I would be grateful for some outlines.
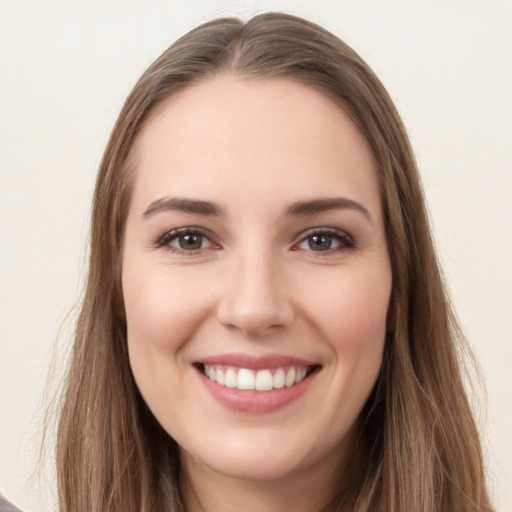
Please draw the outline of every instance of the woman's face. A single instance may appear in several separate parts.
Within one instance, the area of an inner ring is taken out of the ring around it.
[[[211,473],[254,480],[270,480],[306,471],[331,472],[342,463],[357,430],[356,420],[374,385],[381,366],[391,285],[391,273],[375,166],[368,145],[346,114],[329,99],[308,87],[284,79],[247,80],[223,74],[175,94],[153,114],[140,136],[135,155],[134,184],[125,233],[122,276],[130,359],[135,379],[147,404],[165,430],[179,443],[184,465]]]

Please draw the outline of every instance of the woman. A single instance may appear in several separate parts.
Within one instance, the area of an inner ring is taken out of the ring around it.
[[[245,23],[230,18],[199,26],[174,44],[145,72],[126,101],[107,146],[97,180],[93,207],[89,277],[77,330],[58,431],[57,462],[61,511],[199,510],[490,511],[478,435],[462,383],[458,354],[465,346],[448,301],[432,243],[417,170],[403,125],[383,86],[356,53],[323,28],[285,14],[263,14]]]

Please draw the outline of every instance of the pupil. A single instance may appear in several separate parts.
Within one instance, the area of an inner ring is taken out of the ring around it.
[[[179,244],[180,248],[187,250],[192,250],[200,248],[202,243],[202,236],[194,234],[186,234],[188,235],[183,235],[179,237]]]
[[[312,250],[319,251],[323,251],[327,250],[331,247],[332,237],[329,235],[314,235],[309,238],[309,243],[308,241],[309,246]]]

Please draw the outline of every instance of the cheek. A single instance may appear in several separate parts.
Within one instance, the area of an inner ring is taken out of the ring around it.
[[[207,309],[205,300],[186,272],[172,272],[161,266],[151,267],[139,262],[126,260],[123,269],[123,290],[125,305],[127,328],[127,338],[130,362],[137,385],[147,404],[162,425],[172,425],[171,411],[184,403],[190,402],[189,389],[181,384],[190,370],[183,356],[182,347],[193,337],[200,319]]]
[[[382,271],[377,270],[356,272],[348,271],[334,279],[325,279],[323,286],[318,283],[315,287],[309,287],[315,291],[311,294],[309,302],[311,314],[316,319],[315,323],[334,350],[356,355],[373,350],[381,351],[386,331],[386,325],[391,286],[391,276],[389,270],[383,267]]]
[[[126,313],[128,336],[131,343],[142,344],[149,349],[161,351],[178,350],[181,344],[190,337],[202,316],[208,311],[208,297],[198,288],[197,280],[191,279],[187,272],[171,272],[164,269],[155,270],[138,268],[127,263],[123,271],[123,289]]]
[[[323,298],[316,292],[310,303],[315,305],[315,324],[330,352],[325,370],[329,376],[329,383],[324,392],[326,406],[332,418],[329,431],[330,438],[334,440],[344,436],[363,408],[374,386],[380,372],[386,335],[387,314],[391,287],[391,273],[384,268],[381,272],[352,272],[325,284]],[[343,415],[336,412],[343,409]]]
[[[324,391],[326,414],[332,417],[330,432],[332,439],[338,439],[354,422],[364,406],[380,372],[386,335],[386,323],[391,287],[391,272],[388,267],[378,263],[369,267],[339,269],[334,277],[318,280],[309,298],[309,314],[310,324],[317,332],[325,347],[327,347],[325,370],[328,384]],[[345,412],[340,415],[335,412],[341,409]]]

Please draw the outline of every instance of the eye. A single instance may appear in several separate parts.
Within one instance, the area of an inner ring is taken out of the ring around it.
[[[191,253],[204,249],[217,247],[205,234],[198,230],[187,228],[183,228],[167,233],[158,240],[157,245],[161,247],[168,247],[172,252]]]
[[[190,251],[191,250],[196,250],[204,248],[206,239],[202,234],[198,233],[190,233],[186,234],[183,234],[176,237],[169,242],[169,246],[178,248],[182,250]]]
[[[296,249],[318,252],[325,252],[329,251],[333,252],[354,247],[354,243],[349,235],[340,230],[329,228],[311,230],[296,246]]]
[[[333,239],[332,235],[322,234],[317,234],[309,236],[307,239],[306,238],[309,249],[316,251],[325,251],[331,249],[333,244]]]

